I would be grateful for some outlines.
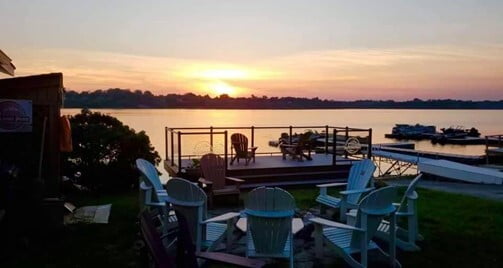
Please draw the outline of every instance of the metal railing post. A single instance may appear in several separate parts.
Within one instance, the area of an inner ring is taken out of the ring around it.
[[[170,131],[171,145],[171,165],[174,166],[174,134],[173,130]]]
[[[168,127],[165,127],[165,160],[167,160],[169,155],[168,152],[169,148],[168,137]]]
[[[227,129],[224,133],[225,138],[224,147],[224,151],[225,167],[225,171],[227,171],[228,167],[228,133]]]
[[[333,154],[332,165],[335,166],[336,164],[336,159],[337,155],[336,157],[337,151],[337,129],[334,128],[333,135]]]
[[[213,151],[213,128],[214,127],[210,126],[210,141],[211,151]]]
[[[178,138],[178,168],[180,172],[182,168],[182,164],[181,147],[181,133],[182,132],[178,131],[178,136],[177,134]]]
[[[254,147],[254,126],[251,126],[251,147]]]
[[[289,144],[292,144],[292,126],[289,126]]]
[[[372,128],[369,129],[368,145],[367,158],[370,159],[371,159],[372,155]]]
[[[329,136],[329,126],[327,125],[326,124],[325,129],[325,154],[328,154],[328,150]]]
[[[349,129],[347,125],[345,128],[345,140],[346,146],[349,138]],[[347,160],[348,157],[348,151],[346,150],[344,150],[344,155]]]

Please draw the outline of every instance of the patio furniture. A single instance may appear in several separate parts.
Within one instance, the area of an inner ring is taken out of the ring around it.
[[[145,210],[140,215],[140,227],[143,239],[149,250],[151,256],[157,267],[161,268],[170,267],[198,267],[197,259],[204,259],[212,262],[228,264],[244,267],[261,267],[266,264],[260,260],[253,260],[239,256],[216,252],[195,252],[195,247],[190,236],[188,224],[182,213],[178,215],[180,227],[178,233],[177,253],[176,258],[172,258],[172,254],[168,253],[164,247],[160,236],[155,227],[149,212]]]
[[[171,256],[166,250],[164,246],[160,235],[157,231],[150,214],[148,210],[143,210],[140,214],[140,229],[143,239],[149,250],[151,256],[157,267],[162,268],[167,268],[176,267],[176,259]]]
[[[311,154],[311,150],[313,146],[311,143],[311,138],[312,132],[307,132],[298,135],[295,140],[290,143],[290,139],[287,136],[289,135],[282,135],[279,142],[279,147],[282,153],[283,160],[286,160],[286,156],[289,155],[294,159],[296,159],[299,161],[303,161],[303,157],[307,160],[312,160]],[[307,153],[304,152],[307,151]]]
[[[301,218],[292,218],[292,231],[293,235],[297,234],[298,232],[304,228],[304,224]],[[243,217],[243,214],[242,217],[237,221],[236,226],[239,230],[245,233],[246,233],[247,229],[247,222],[246,213]]]
[[[354,164],[353,164],[350,170],[348,180],[347,178],[347,183],[333,183],[317,185],[320,189],[320,193],[316,200],[320,205],[320,213],[323,213],[325,207],[339,208],[339,220],[346,222],[346,213],[348,209],[354,209],[358,207],[358,203],[364,193],[368,193],[374,189],[372,177],[376,167],[370,159],[364,159]],[[332,187],[340,187],[342,186],[346,186],[346,190],[340,192],[341,198],[329,195],[327,192],[327,188]]]
[[[246,257],[286,258],[289,259],[290,267],[293,267],[293,239],[292,222],[295,206],[295,202],[293,196],[289,193],[279,188],[273,188],[259,187],[250,192],[245,203],[246,225]]]
[[[396,218],[397,216],[397,222],[400,223],[400,217],[406,220],[406,226],[396,226],[396,246],[405,251],[419,251],[420,249],[415,242],[419,240],[423,240],[423,238],[418,231],[418,222],[416,202],[419,195],[415,191],[416,186],[423,174],[419,174],[408,186],[402,198],[400,203],[394,203],[395,207],[397,207]],[[376,236],[384,240],[389,239],[390,225],[390,221],[383,220],[377,229]],[[348,224],[349,224],[356,219],[356,210],[351,210],[348,214]]]
[[[218,252],[195,252],[196,247],[195,246],[189,230],[189,225],[183,213],[176,213],[179,220],[178,244],[177,259],[177,263],[178,267],[197,267],[196,257],[198,258],[224,264],[229,264],[242,267],[263,267],[266,263],[261,260],[256,260],[230,254]]]
[[[199,182],[206,185],[206,191],[209,196],[209,203],[210,209],[213,205],[214,197],[217,196],[232,195],[236,197],[237,201],[239,201],[240,188],[240,184],[245,181],[240,179],[226,176],[226,165],[225,160],[221,157],[215,154],[210,153],[203,156],[200,161],[200,165],[202,174],[202,178],[199,179]],[[235,184],[227,184],[227,182],[232,182]]]
[[[166,191],[163,187],[158,175],[157,169],[149,162],[143,159],[136,159],[136,166],[141,174],[141,181],[139,187],[139,203],[140,210],[147,208],[150,210],[157,210],[156,214],[160,221],[163,235],[166,236],[171,234],[175,231],[177,219],[169,203],[169,199]]]
[[[235,133],[231,135],[231,144],[235,154],[231,159],[231,160],[230,164],[231,166],[236,159],[239,164],[239,162],[240,157],[245,159],[245,165],[248,165],[249,162],[252,158],[254,163],[255,161],[255,151],[256,151],[258,147],[248,147],[248,138],[244,135],[240,133]]]
[[[395,232],[389,232],[389,254],[386,254],[372,239],[377,231],[378,226],[384,217],[389,217],[391,230],[395,228],[396,216],[395,217],[396,208],[392,203],[396,193],[396,187],[389,186],[374,191],[362,199],[357,209],[355,225],[348,225],[320,218],[313,218],[309,220],[315,224],[315,250],[317,258],[323,258],[323,241],[327,245],[335,249],[336,253],[340,256],[352,267],[367,267],[368,255],[368,250],[377,250],[381,253],[389,258],[390,266],[401,266],[395,258],[396,249],[395,246]],[[360,261],[354,258],[352,254],[360,254]]]
[[[208,219],[207,216],[207,209],[206,205],[207,199],[205,192],[201,188],[187,180],[176,178],[171,178],[166,185],[169,199],[177,215],[183,215],[187,222],[189,227],[188,229],[193,242],[196,246],[196,252],[200,252],[203,247],[207,247],[207,251],[213,250],[215,246],[225,239],[227,243],[227,249],[229,248],[232,238],[232,231],[234,227],[235,220],[239,215],[239,213],[231,212]]]
[[[141,173],[143,181],[145,181],[147,185],[153,188],[156,192],[162,196],[166,195],[166,191],[163,186],[160,180],[158,172],[154,165],[152,164],[148,161],[144,159],[140,158],[139,157],[136,161],[136,166],[137,168]]]

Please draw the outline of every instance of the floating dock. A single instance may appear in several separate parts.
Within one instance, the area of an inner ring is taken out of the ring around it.
[[[444,160],[430,160],[418,163],[418,169],[422,172],[433,175],[450,179],[459,180],[472,183],[492,184],[496,184],[500,185],[503,184],[503,172],[492,169],[473,166],[457,163],[452,161]]]
[[[380,157],[392,160],[393,162],[390,168],[384,173],[388,173],[395,166],[402,164],[406,169],[413,165],[417,165],[419,171],[436,176],[456,180],[473,183],[494,184],[503,184],[503,172],[492,169],[479,167],[458,162],[456,161],[472,162],[474,161],[480,163],[484,162],[484,157],[455,155],[451,154],[440,154],[438,153],[381,147],[372,149],[374,157]]]

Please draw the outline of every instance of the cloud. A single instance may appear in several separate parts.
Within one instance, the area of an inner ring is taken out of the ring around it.
[[[11,53],[18,70],[17,75],[26,75],[51,72],[63,72],[67,88],[77,90],[90,90],[116,87],[136,89],[147,89],[158,93],[195,91],[204,94],[211,90],[204,87],[205,83],[222,81],[239,89],[241,95],[266,95],[283,96],[290,95],[341,99],[386,98],[406,99],[416,97],[429,98],[445,98],[449,97],[462,98],[503,98],[503,45],[497,44],[487,45],[455,46],[431,46],[385,49],[355,49],[310,51],[291,55],[244,63],[236,62],[226,62],[160,57],[140,56],[106,52],[65,49],[34,49],[20,48]]]

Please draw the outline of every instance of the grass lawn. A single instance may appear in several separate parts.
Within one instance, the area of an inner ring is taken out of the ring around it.
[[[398,258],[404,267],[503,267],[503,227],[503,203],[465,196],[419,189],[419,216],[420,232],[425,237],[425,241],[421,242],[422,251],[413,253],[398,252]],[[109,225],[87,225],[81,224],[68,226],[61,239],[52,241],[48,247],[44,246],[33,252],[27,252],[18,258],[15,263],[10,264],[14,267],[139,267],[139,258],[134,246],[138,231],[136,225],[137,205],[136,192],[99,198],[83,198],[76,202],[78,206],[113,203]],[[313,186],[308,189],[288,189],[296,198],[297,205],[301,210],[316,206],[315,199],[317,191]]]

